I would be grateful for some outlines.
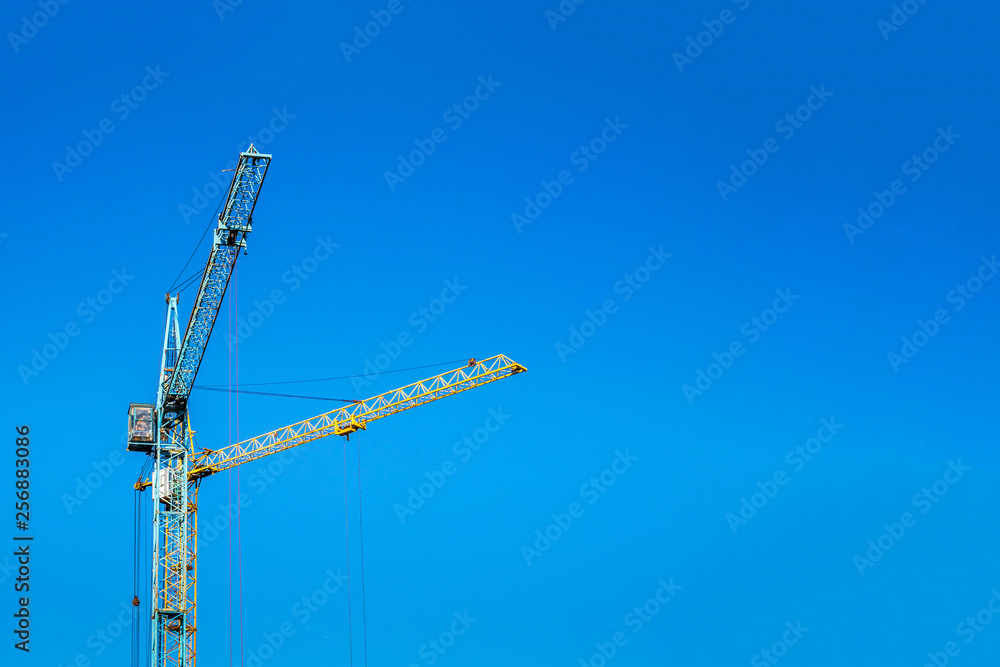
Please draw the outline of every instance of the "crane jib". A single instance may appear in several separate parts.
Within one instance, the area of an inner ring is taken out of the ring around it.
[[[241,154],[213,239],[213,246],[205,269],[173,371],[164,381],[163,404],[158,407],[165,412],[181,412],[186,405],[240,251],[246,244],[246,235],[252,231],[252,215],[271,157],[257,152],[252,148]]]
[[[190,474],[191,479],[197,479],[315,440],[332,435],[348,436],[352,433],[365,428],[370,422],[473,388],[515,375],[526,370],[524,366],[503,355],[498,355],[479,361],[471,360],[469,365],[387,392],[247,440],[216,450],[207,450],[195,454]]]

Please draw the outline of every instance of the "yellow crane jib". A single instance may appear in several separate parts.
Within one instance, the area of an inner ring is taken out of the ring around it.
[[[305,443],[332,435],[348,435],[366,427],[368,423],[451,395],[526,371],[524,366],[503,355],[498,355],[352,404],[217,450],[204,450],[194,455],[189,475],[190,479],[198,479]]]
[[[366,429],[368,423],[451,395],[526,371],[524,366],[503,355],[499,355],[486,359],[472,362],[468,365],[337,409],[220,449],[204,449],[194,454],[188,480],[193,481],[269,455],[281,452],[296,446],[332,435],[348,436],[356,431]],[[134,485],[142,491],[152,484],[148,479]]]

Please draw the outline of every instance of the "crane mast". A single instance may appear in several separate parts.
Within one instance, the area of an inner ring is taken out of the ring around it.
[[[252,214],[271,159],[270,155],[261,154],[251,145],[240,157],[214,232],[211,250],[183,337],[179,333],[178,296],[167,295],[167,317],[156,404],[131,404],[130,409],[130,431],[129,450],[145,452],[153,457],[152,488],[153,510],[153,553],[152,650],[154,667],[194,667],[196,654],[197,516],[197,482],[188,482],[190,459],[194,446],[187,402],[239,254],[246,246],[246,238],[252,229]]]
[[[525,367],[501,354],[481,361],[470,360],[468,365],[243,441],[215,449],[204,448],[196,452],[187,404],[234,267],[252,227],[252,214],[272,156],[257,152],[252,145],[241,155],[215,230],[212,247],[186,329],[181,336],[178,313],[178,296],[166,294],[167,312],[156,404],[130,403],[128,451],[145,452],[153,461],[151,476],[134,484],[140,492],[150,487],[153,507],[151,633],[153,667],[194,667],[196,659],[197,613],[197,493],[201,481],[212,474],[331,435],[349,436],[373,421],[525,371]]]

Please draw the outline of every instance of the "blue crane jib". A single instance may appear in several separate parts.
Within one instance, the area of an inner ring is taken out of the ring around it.
[[[161,416],[182,417],[240,250],[245,247],[246,236],[251,232],[253,211],[272,156],[258,153],[251,144],[246,152],[241,153],[213,239],[213,245],[183,339],[178,349],[167,350],[170,359],[166,360],[158,402]]]

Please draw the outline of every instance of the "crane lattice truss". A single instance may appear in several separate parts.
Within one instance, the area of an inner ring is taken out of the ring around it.
[[[272,156],[258,153],[252,145],[241,155],[214,235],[212,248],[183,338],[180,334],[177,296],[167,295],[167,316],[156,404],[130,404],[128,450],[147,453],[155,461],[150,478],[135,484],[139,491],[151,487],[153,506],[153,545],[152,664],[156,667],[194,667],[196,663],[197,609],[197,492],[203,477],[330,435],[348,436],[375,420],[525,371],[523,366],[502,355],[479,361],[471,360],[468,365],[223,448],[195,450],[187,403],[237,259],[252,228],[252,214]]]
[[[504,378],[526,369],[502,354],[469,365],[314,417],[218,450],[205,450],[195,456],[190,474],[195,479],[205,476],[330,435],[347,435],[363,428],[372,421]]]
[[[252,229],[252,214],[272,156],[256,153],[251,145],[250,152],[241,154],[215,234],[212,250],[204,272],[174,372],[170,376],[163,398],[163,407],[179,409],[186,405],[240,250],[245,247],[245,239]]]

